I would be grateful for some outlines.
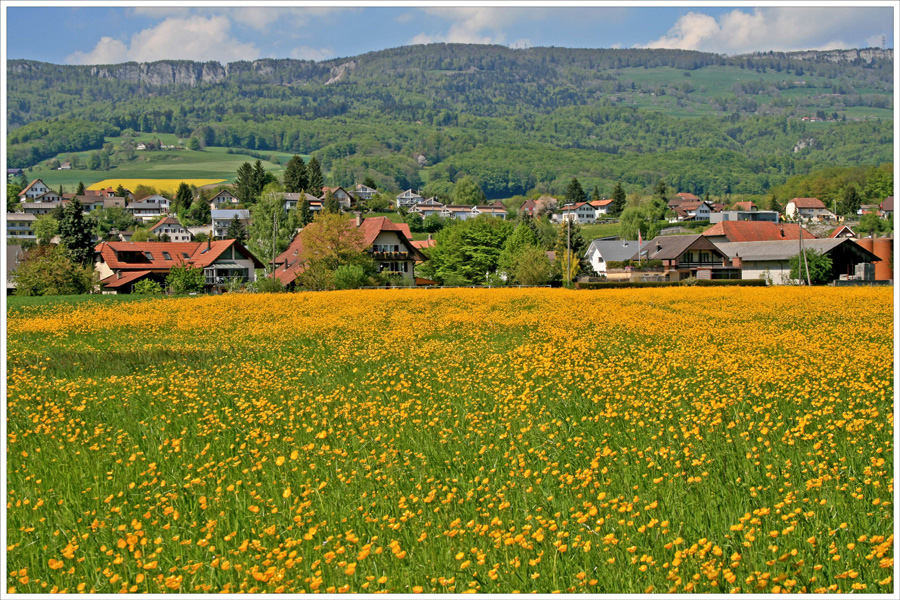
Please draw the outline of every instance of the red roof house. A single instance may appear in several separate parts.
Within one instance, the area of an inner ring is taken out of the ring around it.
[[[816,239],[814,235],[799,225],[795,224],[776,223],[767,221],[722,221],[705,230],[702,235],[714,242],[742,242],[792,240],[798,240],[802,234],[803,239]]]

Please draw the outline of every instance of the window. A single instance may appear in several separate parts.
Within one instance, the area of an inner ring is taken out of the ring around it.
[[[164,251],[163,254],[165,260],[172,260],[170,255],[169,254],[169,253]]]
[[[185,259],[189,259],[189,255],[185,252],[181,252],[182,256]]]
[[[145,257],[149,260],[154,260],[151,252],[147,251],[144,251],[143,253]]]

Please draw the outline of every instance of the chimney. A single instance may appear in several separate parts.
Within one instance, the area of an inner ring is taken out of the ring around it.
[[[121,272],[122,271],[118,270],[116,272],[116,277],[117,279],[121,279]]]
[[[360,211],[356,211],[358,212],[355,212],[355,222],[357,227],[360,227],[362,224],[362,214]]]
[[[211,240],[209,236],[207,239],[207,251],[211,250]]]

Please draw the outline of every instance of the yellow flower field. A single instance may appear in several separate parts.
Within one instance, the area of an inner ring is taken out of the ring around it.
[[[15,299],[8,313],[7,592],[393,592],[844,592],[893,593],[893,309],[891,288],[692,288],[591,291],[541,289],[387,290],[129,300],[105,298],[50,303]]]
[[[142,185],[150,186],[159,190],[166,190],[173,193],[177,189],[181,182],[198,187],[221,183],[226,180],[221,179],[143,179],[106,179],[89,186],[85,189],[92,190],[106,189],[108,187],[116,188],[120,185],[133,191],[137,186]]]

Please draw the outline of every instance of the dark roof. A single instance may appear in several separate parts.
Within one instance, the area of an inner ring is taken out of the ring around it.
[[[796,239],[791,241],[760,241],[754,242],[720,243],[716,244],[727,257],[732,258],[737,254],[743,261],[789,260],[790,258],[799,254],[799,243]],[[861,260],[868,262],[881,260],[874,254],[848,238],[829,239],[803,240],[803,250],[811,249],[824,254],[828,254],[843,245],[845,250],[859,256]]]

